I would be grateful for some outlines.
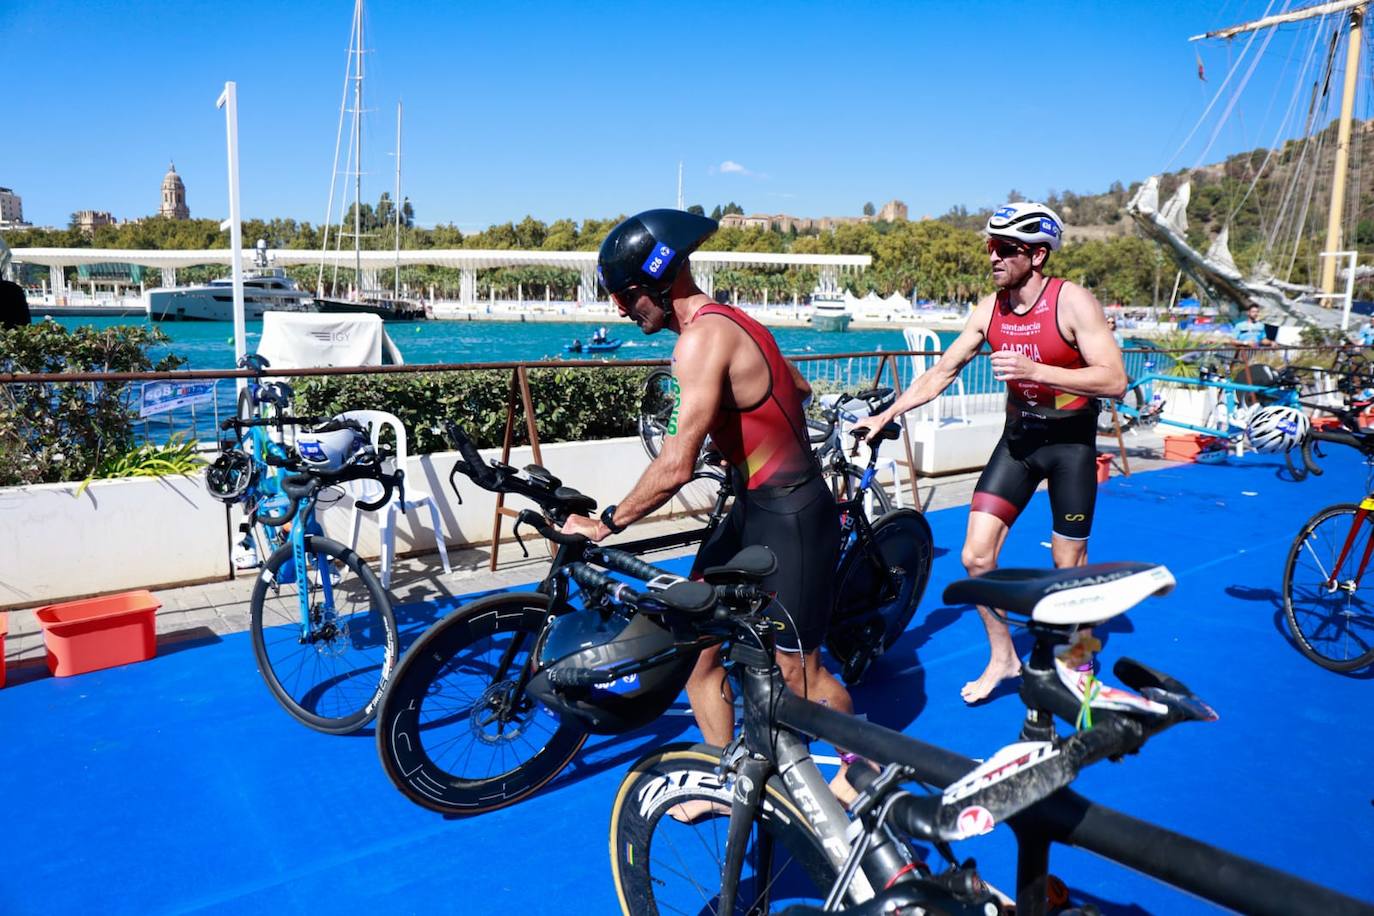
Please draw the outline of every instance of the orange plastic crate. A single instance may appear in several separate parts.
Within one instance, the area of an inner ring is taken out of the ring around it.
[[[1206,436],[1198,434],[1189,435],[1164,436],[1164,459],[1178,461],[1196,461],[1201,453],[1215,447],[1221,440],[1217,437]]]
[[[1096,457],[1096,468],[1097,482],[1100,484],[1107,482],[1110,478],[1113,456],[1109,454],[1099,453]]]
[[[148,590],[136,590],[119,594],[46,606],[36,610],[36,616],[43,629],[49,670],[54,676],[68,676],[145,660],[157,654],[154,619],[160,603]]]

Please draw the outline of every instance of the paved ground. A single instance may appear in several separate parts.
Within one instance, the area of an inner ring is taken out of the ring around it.
[[[490,551],[485,547],[450,552],[452,572],[444,575],[436,553],[400,559],[394,572],[391,592],[396,603],[472,593],[522,584],[541,579],[550,557],[541,542],[529,541],[532,556],[523,559],[516,544],[502,544],[498,571],[489,571]],[[205,635],[207,631],[222,635],[248,629],[248,605],[254,579],[250,571],[233,580],[155,591],[163,606],[156,617],[159,640],[165,642]],[[6,661],[12,665],[41,665],[45,656],[42,634],[31,611],[10,611],[9,632],[4,644]],[[930,511],[969,504],[979,471],[918,480],[921,508]],[[1153,429],[1126,435],[1127,456],[1132,473],[1174,464],[1162,460],[1162,439]],[[690,516],[638,525],[624,539],[637,538],[700,525]],[[1103,438],[1102,448],[1115,452],[1115,442]],[[691,548],[660,555],[664,558],[690,552]],[[911,504],[910,490],[904,488],[903,497],[907,505]],[[1119,460],[1113,468],[1114,476],[1122,473]]]

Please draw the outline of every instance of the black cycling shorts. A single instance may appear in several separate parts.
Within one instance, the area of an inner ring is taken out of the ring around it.
[[[971,510],[990,513],[1010,526],[1024,508],[1041,481],[1047,481],[1055,534],[1067,539],[1086,540],[1090,535],[1097,492],[1096,461],[1096,415],[1091,411],[1081,416],[1029,424],[1010,420],[975,487]]]
[[[729,513],[701,547],[693,566],[694,577],[703,569],[728,563],[744,546],[765,545],[777,556],[777,570],[763,581],[763,587],[776,595],[765,611],[776,623],[777,648],[787,651],[812,651],[823,642],[831,613],[834,576],[838,560],[840,535],[838,509],[833,495],[818,476],[795,487],[747,491],[735,500]]]

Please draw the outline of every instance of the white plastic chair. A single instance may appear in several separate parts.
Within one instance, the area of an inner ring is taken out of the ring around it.
[[[968,423],[968,408],[962,376],[957,376],[950,388],[922,409],[930,419],[939,420],[943,418],[943,405],[951,394],[958,397],[957,410],[959,419]],[[943,349],[937,334],[933,331],[923,327],[908,327],[903,330],[904,340],[909,350],[936,353]],[[932,367],[939,357],[933,355],[925,356],[912,356],[913,381]]]
[[[427,491],[416,487],[408,477],[404,482],[404,502],[395,497],[382,508],[384,514],[379,521],[379,536],[381,547],[381,583],[384,588],[389,588],[394,557],[395,525],[398,514],[427,507],[431,518],[438,551],[445,574],[451,572],[441,517],[435,500]],[[390,428],[394,437],[396,466],[404,470],[408,456],[406,431],[398,417],[385,411],[369,410],[355,410],[339,414],[338,418],[356,421],[366,430],[373,446],[378,447],[384,430]],[[381,485],[375,481],[364,480],[353,483],[361,489],[355,493],[355,500],[372,501],[381,496]],[[356,549],[363,510],[355,505],[351,521],[349,545],[351,549]]]

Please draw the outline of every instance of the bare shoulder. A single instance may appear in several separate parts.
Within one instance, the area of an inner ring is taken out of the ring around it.
[[[676,365],[699,365],[709,363],[724,355],[733,339],[732,330],[737,329],[736,325],[726,317],[715,315],[704,315],[693,321],[683,329],[674,347],[673,360]]]
[[[965,326],[965,331],[975,331],[982,336],[987,327],[996,301],[996,293],[982,297],[974,307]]]
[[[1066,279],[1061,288],[1058,300],[1065,325],[1074,328],[1105,322],[1105,314],[1102,306],[1092,293],[1082,286]]]

